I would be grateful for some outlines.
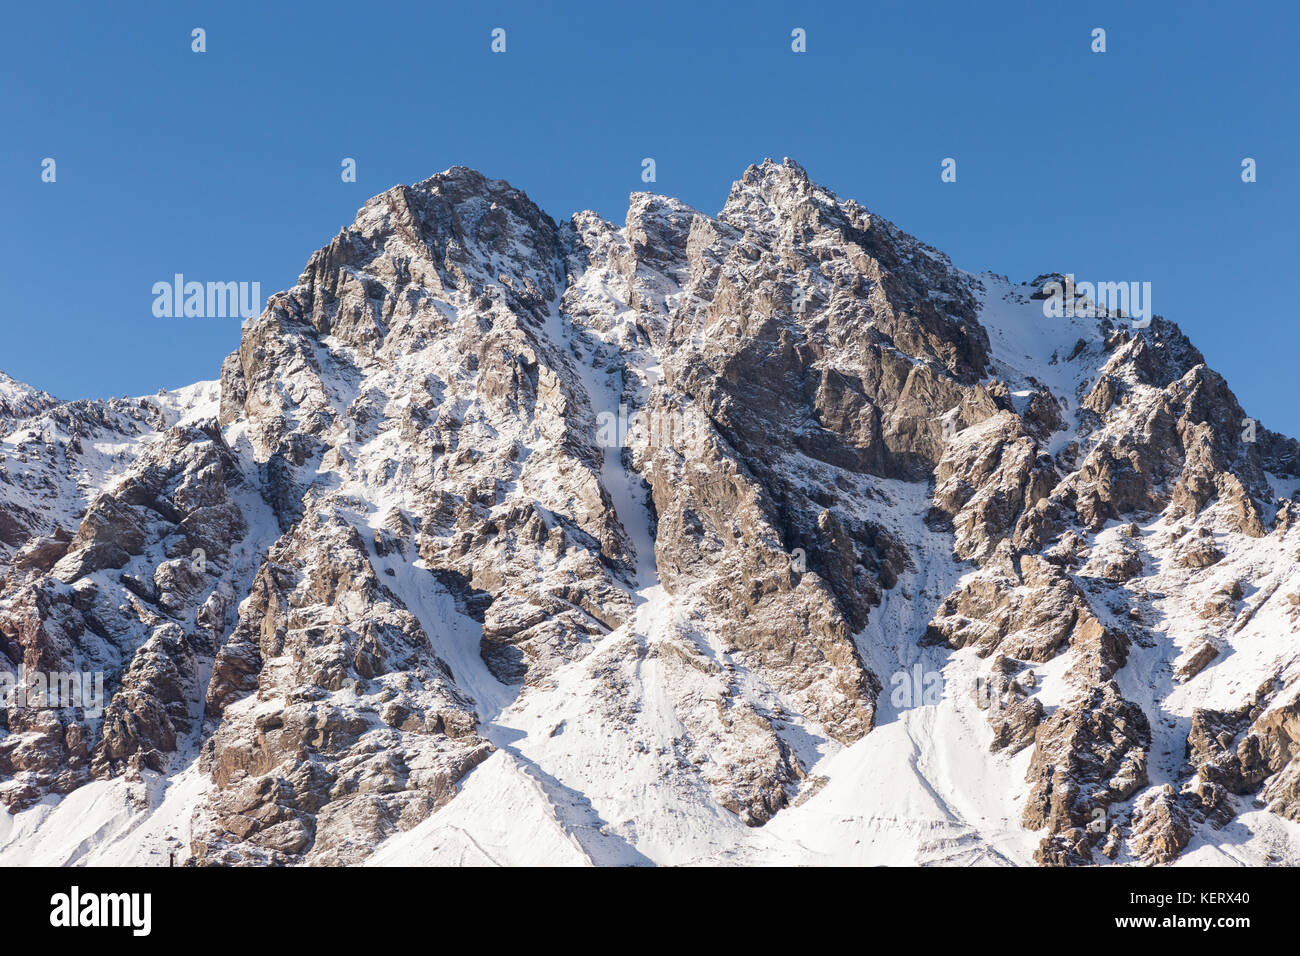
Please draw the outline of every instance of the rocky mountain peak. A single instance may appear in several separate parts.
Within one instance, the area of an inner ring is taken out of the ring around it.
[[[1157,316],[1145,328],[1110,313],[1050,317],[1042,305],[1049,274],[1023,285],[960,270],[943,254],[815,183],[789,159],[748,167],[715,217],[653,193],[633,193],[621,226],[584,211],[558,223],[514,187],[461,166],[375,196],[252,321],[215,382],[135,401],[60,403],[0,378],[0,670],[17,680],[52,671],[103,674],[105,705],[9,706],[0,727],[0,797],[18,822],[0,840],[0,859],[58,852],[72,803],[32,812],[42,798],[92,788],[148,792],[145,801],[66,850],[83,861],[132,859],[115,826],[203,863],[505,862],[1163,862],[1187,851],[1215,861],[1299,851],[1284,821],[1300,819],[1296,679],[1298,444],[1255,423],[1174,323]]]
[[[0,419],[15,419],[29,416],[58,403],[52,396],[17,381],[0,372]]]

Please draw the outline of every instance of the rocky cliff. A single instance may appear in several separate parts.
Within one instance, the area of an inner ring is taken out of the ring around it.
[[[621,226],[585,211],[558,225],[519,190],[461,167],[375,197],[254,320],[214,382],[143,399],[64,403],[0,377],[0,669],[12,674],[102,672],[105,706],[8,706],[0,715],[0,861],[233,864],[835,862],[969,863],[1300,862],[1299,446],[1253,421],[1174,323],[1080,309],[1072,319],[1044,315],[1045,275],[1023,284],[968,272],[856,203],[836,198],[789,161],[749,167],[715,217],[664,197],[635,193]]]

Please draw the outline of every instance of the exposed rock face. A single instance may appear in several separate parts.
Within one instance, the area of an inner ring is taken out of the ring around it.
[[[1171,785],[1166,784],[1157,792],[1144,795],[1134,811],[1132,844],[1135,852],[1144,859],[1156,864],[1167,863],[1175,859],[1190,841],[1193,834],[1192,816],[1195,799],[1188,801],[1189,794],[1177,795]]]
[[[663,197],[635,193],[621,227],[585,211],[557,224],[517,189],[461,167],[376,197],[251,321],[216,382],[137,401],[63,403],[0,377],[0,669],[16,678],[54,672],[102,674],[104,705],[9,706],[0,725],[0,799],[15,813],[46,796],[119,780],[191,780],[182,839],[196,864],[349,864],[447,846],[448,860],[513,859],[534,842],[553,858],[608,863],[837,858],[838,848],[746,835],[776,819],[886,820],[869,804],[843,813],[851,756],[872,750],[882,720],[904,724],[919,747],[969,747],[1004,791],[1025,793],[1008,816],[1018,851],[975,835],[982,857],[1048,865],[1171,860],[1243,812],[1237,799],[1253,793],[1277,816],[1300,820],[1295,629],[1300,612],[1296,505],[1278,497],[1300,477],[1300,448],[1262,427],[1247,441],[1237,400],[1171,321],[1136,330],[1120,315],[1048,319],[1042,287],[960,272],[941,254],[812,182],[797,164],[767,162],[747,170],[716,217]],[[930,699],[887,700],[883,688],[918,658],[977,684]],[[917,731],[923,713],[954,714],[981,736],[935,741]],[[912,758],[896,785],[946,793],[950,776]],[[1240,668],[1269,682],[1250,701],[1221,699]]]
[[[1075,698],[1038,725],[1033,756],[1027,776],[1032,788],[1022,819],[1026,828],[1049,830],[1035,858],[1045,864],[1059,861],[1058,848],[1064,847],[1085,860],[1090,859],[1086,834],[1093,819],[1104,819],[1109,806],[1126,800],[1147,783],[1147,758],[1151,737],[1149,723],[1140,708],[1122,698],[1113,681]],[[1100,809],[1102,817],[1093,816]]]
[[[218,787],[200,825],[196,851],[201,861],[354,863],[391,832],[411,826],[453,795],[455,782],[487,756],[491,746],[477,735],[473,704],[456,689],[448,665],[434,654],[428,636],[413,613],[380,581],[356,528],[341,515],[313,501],[292,533],[274,544],[218,662],[208,689],[208,709],[223,719],[203,748],[201,763]],[[250,699],[238,699],[244,689],[256,691]]]

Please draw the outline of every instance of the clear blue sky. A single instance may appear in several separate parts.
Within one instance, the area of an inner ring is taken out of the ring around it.
[[[1297,310],[1300,13],[1295,3],[1091,2],[614,3],[393,3],[358,0],[281,5],[223,2],[29,3],[6,8],[0,159],[0,370],[66,398],[140,394],[216,377],[222,356],[238,345],[238,319],[155,319],[151,286],[179,271],[191,279],[260,281],[263,296],[292,285],[311,252],[327,242],[371,195],[460,163],[515,183],[558,220],[583,207],[622,222],[629,192],[651,187],[714,214],[748,163],[792,156],[818,181],[949,253],[964,269],[998,271],[1019,281],[1053,269],[1092,279],[1152,281],[1154,310],[1180,323],[1255,416],[1271,427],[1300,435]],[[1258,183],[1242,183],[1240,162],[1249,155],[1258,161]],[[641,159],[656,158],[658,183],[641,184]],[[340,181],[342,157],[358,160],[358,182]],[[507,53],[489,51],[492,28],[507,29]],[[1107,53],[1090,52],[1092,28],[1107,29]],[[57,183],[40,182],[42,158],[57,159]],[[940,182],[940,161],[958,160],[957,183]],[[190,52],[193,27],[207,30],[207,53]],[[806,29],[808,53],[792,54],[790,32]]]

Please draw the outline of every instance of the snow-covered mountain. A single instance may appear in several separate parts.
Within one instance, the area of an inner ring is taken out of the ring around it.
[[[1173,322],[1045,315],[1046,275],[1026,284],[957,270],[943,254],[816,185],[790,160],[748,168],[715,218],[658,195],[634,194],[621,227],[585,211],[558,225],[515,188],[461,167],[375,197],[244,330],[218,381],[138,400],[61,402],[0,377],[0,668],[12,675],[102,671],[107,705],[0,710],[0,863],[619,864],[763,863],[1010,864],[1300,862],[1300,503],[1300,446],[1254,422]]]

